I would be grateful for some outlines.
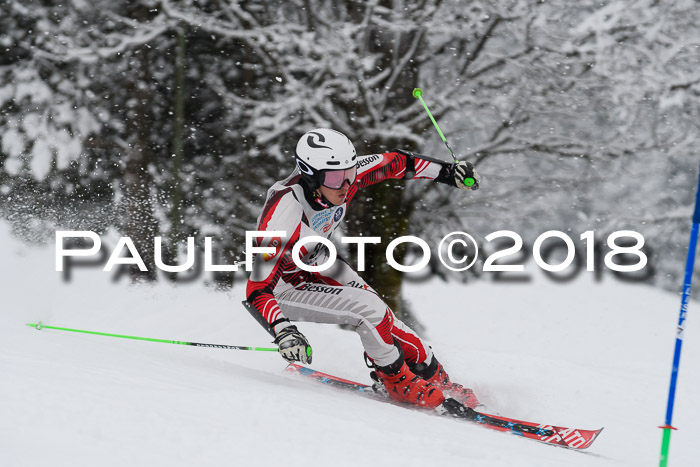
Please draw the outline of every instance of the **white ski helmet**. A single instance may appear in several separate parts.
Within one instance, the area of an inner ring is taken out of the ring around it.
[[[310,189],[314,190],[323,185],[324,173],[328,171],[337,171],[356,167],[357,161],[356,151],[352,143],[346,136],[339,132],[331,129],[319,128],[307,132],[299,139],[296,149],[296,160],[302,176]],[[353,176],[351,183],[355,181]]]

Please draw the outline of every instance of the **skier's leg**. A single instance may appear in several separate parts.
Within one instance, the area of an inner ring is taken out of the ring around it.
[[[444,395],[455,399],[467,406],[474,408],[480,404],[473,390],[451,381],[443,366],[437,359],[428,345],[424,344],[415,331],[398,319],[394,318],[394,323],[391,333],[400,345],[409,368],[412,372],[441,389]]]
[[[396,344],[400,346],[402,353],[410,371],[438,387],[448,396],[452,397],[473,408],[479,404],[472,390],[464,387],[451,381],[444,368],[437,360],[433,354],[431,348],[423,342],[415,331],[394,316],[390,310],[393,322],[391,334]],[[376,293],[343,259],[335,263],[333,267],[322,274],[317,274],[319,279],[331,284],[345,285]],[[380,362],[373,362],[380,367]],[[368,353],[371,361],[373,355]]]
[[[431,348],[428,345],[424,344],[415,331],[414,331],[407,325],[395,317],[391,333],[399,343],[403,351],[406,360],[409,365],[418,363],[429,362],[433,356]]]
[[[395,346],[391,332],[394,316],[380,297],[366,289],[347,286],[336,286],[317,283],[305,283],[284,291],[276,297],[279,305],[285,315],[292,321],[302,321],[351,325],[359,335],[366,353],[379,365],[388,365],[399,359],[399,351]]]
[[[374,363],[376,368],[375,378],[387,389],[388,396],[398,401],[433,408],[443,403],[444,397],[440,389],[413,373],[408,367],[391,331],[394,326],[394,315],[379,296],[365,289],[345,286],[333,286],[315,283],[305,283],[280,293],[276,298],[281,309],[291,321],[307,321],[321,323],[350,324],[357,331],[367,354]]]
[[[326,282],[326,283],[338,285],[344,285],[370,292],[376,295],[383,304],[382,310],[386,309],[390,313],[393,324],[391,328],[391,334],[396,342],[400,345],[407,363],[418,363],[429,362],[432,357],[432,352],[430,348],[421,341],[416,332],[400,320],[396,318],[389,308],[372,288],[340,257],[330,269],[322,273],[317,274],[318,279]],[[372,354],[368,352],[368,356],[373,359]]]

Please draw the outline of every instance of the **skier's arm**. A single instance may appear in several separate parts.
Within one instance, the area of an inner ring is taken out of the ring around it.
[[[291,191],[276,193],[266,204],[259,222],[258,230],[267,232],[283,231],[288,235],[284,237],[275,236],[263,237],[258,243],[262,246],[268,246],[276,249],[273,253],[257,254],[254,259],[253,270],[247,284],[247,293],[246,308],[263,327],[275,337],[274,343],[278,345],[281,356],[287,361],[308,364],[312,362],[312,352],[310,344],[303,334],[284,315],[278,304],[273,292],[283,272],[296,269],[290,253],[300,237],[303,215],[303,210]],[[302,256],[308,252],[302,247]]]
[[[357,187],[361,188],[372,185],[386,179],[430,179],[464,189],[478,189],[479,177],[472,165],[467,162],[461,162],[457,164],[450,163],[402,150],[394,150],[394,152],[364,156],[358,159],[358,178]],[[468,188],[463,182],[466,177],[474,178],[476,182],[474,186]]]
[[[406,169],[404,178],[431,178],[438,182],[465,190],[478,190],[480,183],[480,177],[473,165],[469,162],[463,161],[452,163],[436,160],[427,156],[415,154],[407,151],[399,150],[395,150],[406,157]],[[410,174],[416,171],[415,167],[419,167],[422,172],[425,172],[426,163],[429,170],[433,173],[435,168],[439,168],[438,176],[415,176],[411,177]],[[464,182],[469,179],[473,179],[473,183],[468,185]]]
[[[254,310],[249,310],[260,323],[274,336],[284,328],[291,325],[279,307],[273,291],[281,277],[283,271],[294,267],[291,257],[291,251],[294,245],[299,240],[303,211],[291,192],[277,194],[271,199],[266,204],[258,224],[258,231],[282,231],[286,233],[285,237],[275,236],[260,238],[256,242],[259,246],[275,248],[275,252],[270,254],[256,254],[253,263],[253,269],[247,284],[247,300]]]
[[[380,182],[387,179],[413,179],[417,178],[434,179],[438,176],[442,165],[438,163],[416,158],[413,154],[403,151],[392,152],[358,157],[358,178],[356,184],[357,188],[363,188]]]
[[[252,306],[251,314],[274,336],[283,329],[291,324],[279,307],[273,291],[279,280],[283,271],[290,266],[291,258],[291,249],[299,236],[298,228],[294,233],[292,239],[282,239],[278,237],[266,238],[260,242],[260,246],[270,246],[279,249],[273,255],[263,254],[257,254],[254,259],[252,272],[249,278],[246,289],[247,301]]]

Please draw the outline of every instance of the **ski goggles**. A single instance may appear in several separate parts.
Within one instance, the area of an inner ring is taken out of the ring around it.
[[[357,167],[355,166],[342,170],[329,170],[322,173],[322,185],[331,189],[340,189],[346,181],[351,185],[355,182],[357,175]]]

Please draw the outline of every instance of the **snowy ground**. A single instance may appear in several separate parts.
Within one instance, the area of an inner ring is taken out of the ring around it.
[[[454,379],[474,387],[488,411],[518,418],[589,429],[606,428],[588,451],[576,452],[545,445],[457,421],[438,418],[357,397],[283,374],[284,362],[277,354],[195,348],[52,331],[37,331],[24,325],[39,320],[52,325],[178,340],[268,346],[270,339],[240,305],[244,287],[236,287],[231,294],[211,293],[201,286],[136,288],[110,283],[110,276],[95,269],[78,271],[71,283],[64,283],[54,269],[53,247],[33,251],[9,237],[7,226],[0,223],[0,279],[3,291],[0,330],[0,466],[240,465],[245,466],[387,465],[570,466],[657,466],[662,431],[656,427],[663,423],[679,296],[647,287],[620,283],[608,276],[600,284],[585,276],[571,284],[561,285],[541,279],[529,284],[496,284],[484,281],[466,286],[435,281],[411,287],[406,293],[427,330],[424,334]],[[697,466],[700,410],[698,397],[700,352],[700,305],[693,301],[690,308],[677,397],[670,466]],[[331,326],[302,325],[314,348],[314,369],[368,382],[357,335]]]

